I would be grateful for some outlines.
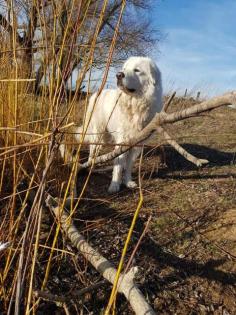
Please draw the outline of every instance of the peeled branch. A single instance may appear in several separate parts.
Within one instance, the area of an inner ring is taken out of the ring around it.
[[[84,237],[80,234],[67,213],[62,209],[60,207],[57,202],[52,196],[48,195],[46,202],[47,206],[52,210],[56,217],[60,222],[62,228],[72,243],[79,251],[93,266],[103,277],[113,284],[114,282],[117,270],[113,265],[87,242]],[[134,281],[135,276],[138,271],[138,267],[132,267],[127,274],[121,274],[118,284],[118,292],[123,294],[129,302],[135,314],[140,315],[154,315],[155,313],[151,306],[147,302],[144,297],[142,293],[137,286]]]

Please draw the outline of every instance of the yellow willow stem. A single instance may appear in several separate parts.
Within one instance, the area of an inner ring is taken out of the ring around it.
[[[59,221],[56,229],[56,232],[54,237],[53,242],[51,249],[50,254],[47,265],[45,275],[42,286],[41,285],[41,290],[44,290],[45,287],[49,276],[51,264],[52,256],[55,249],[56,251],[56,243],[60,229],[60,223]]]
[[[30,314],[30,311],[29,311],[32,295],[33,286],[33,282],[35,270],[36,261],[38,252],[39,242],[40,233],[42,214],[42,207],[40,207],[39,210],[38,218],[38,222],[36,238],[34,249],[34,253],[33,258],[31,270],[30,280],[30,284],[28,294],[27,304],[26,309],[26,313],[24,314]]]
[[[52,106],[52,108],[53,110],[56,104],[57,96],[57,92],[61,83],[60,80],[61,73],[59,72],[63,57],[63,53],[65,46],[65,44],[67,36],[69,29],[70,24],[73,10],[75,2],[74,0],[73,0],[71,6],[70,14],[67,20],[67,22],[64,34],[63,35],[62,44],[61,44],[57,67],[58,67],[58,71],[56,87],[53,99]]]
[[[134,228],[136,222],[141,208],[143,203],[143,195],[141,189],[140,190],[140,197],[138,205],[134,214],[134,216],[129,230],[125,244],[123,249],[122,254],[117,271],[113,286],[109,301],[106,309],[104,315],[109,315],[110,311],[111,308],[115,299],[117,291],[117,287],[119,279],[123,265],[125,256],[127,252],[128,247]]]
[[[14,124],[17,125],[17,121],[18,101],[18,80],[17,82],[18,74],[18,65],[16,53],[16,30],[17,26],[16,23],[16,19],[14,11],[14,7],[13,0],[11,0],[11,13],[13,26],[12,39],[13,53],[13,57],[15,68],[15,79],[16,79],[15,83],[14,108]],[[16,152],[14,152],[13,165],[13,197],[12,204],[10,212],[10,231],[12,230],[13,220],[15,204],[15,196],[17,183],[16,182]],[[17,141],[17,135],[15,132],[14,137],[14,145],[16,145]]]
[[[104,0],[103,5],[100,12],[99,17],[94,33],[92,37],[92,41],[90,47],[89,53],[87,58],[86,59],[85,66],[84,64],[83,70],[78,80],[78,84],[76,88],[76,91],[78,91],[80,85],[87,71],[89,66],[92,66],[94,55],[96,44],[97,39],[99,34],[100,28],[102,24],[105,13],[106,8],[108,3],[108,0]],[[70,105],[69,109],[62,120],[61,120],[60,124],[62,124],[66,117],[68,116],[71,111],[73,106],[76,99],[75,96],[74,97]],[[105,82],[102,82],[100,91],[105,84]],[[83,134],[82,141],[83,143],[84,136]],[[79,152],[80,150],[81,144],[78,149]],[[94,15],[96,10],[95,8]],[[96,6],[97,7],[98,3]]]
[[[84,68],[84,72],[85,71],[89,63],[91,63],[94,55],[96,41],[98,36],[100,27],[102,23],[105,12],[108,2],[108,0],[106,0],[103,2],[103,6],[101,10],[99,20],[97,24],[95,32],[91,46],[88,59],[87,58],[87,62]],[[75,175],[76,167],[74,162],[72,169],[67,185],[62,204],[61,208],[63,209],[63,208],[65,204],[68,193],[69,192],[72,180]],[[82,137],[81,142],[77,151],[76,161],[78,158],[79,154],[85,135],[85,133],[83,133]],[[62,123],[64,119],[64,117],[61,122]],[[68,114],[67,112],[66,116]],[[77,204],[78,206],[78,201]]]
[[[86,180],[81,191],[81,192],[75,205],[71,210],[67,220],[70,220],[75,212],[79,204],[84,193],[89,181],[90,177],[91,176],[94,165],[95,164],[92,164],[89,171],[88,176],[87,175]],[[94,162],[96,157],[96,155],[93,160]],[[73,202],[73,197],[72,200]],[[76,183],[75,184],[76,186]],[[63,207],[62,208],[63,210]]]
[[[54,11],[53,29],[52,48],[52,58],[51,73],[52,73],[51,75],[49,70],[49,82],[50,82],[49,86],[50,96],[49,94],[50,106],[49,117],[53,117],[53,101],[54,103],[53,92],[55,97],[55,93],[56,94],[54,90],[55,79],[54,75],[55,69],[55,64],[56,54],[55,50],[56,40],[56,25],[57,19]],[[50,121],[48,121],[47,127],[47,131],[50,125]]]
[[[97,96],[94,102],[94,106],[89,118],[89,120],[86,126],[83,125],[83,132],[81,142],[77,151],[76,161],[78,159],[79,153],[86,133],[91,119],[98,96],[102,90],[105,84],[106,79],[107,77],[110,64],[116,41],[118,34],[118,32],[122,17],[124,9],[126,4],[126,0],[124,0],[122,3],[121,9],[118,20],[112,40],[109,51],[107,64],[101,85],[101,86],[97,94]],[[71,212],[70,217],[70,219],[73,214],[75,210],[79,203],[88,182],[92,169],[93,165],[92,165],[88,176],[85,184],[81,193],[73,210]],[[66,198],[66,194],[65,193],[63,202],[62,207],[63,209]],[[69,185],[70,185],[72,177],[72,173],[71,175],[68,184],[67,189]],[[106,6],[108,2],[104,2],[104,6],[103,10]],[[108,120],[107,124],[109,122],[110,118],[110,116]],[[72,170],[73,171],[74,169],[74,164]],[[104,11],[102,11],[102,14],[104,14]],[[100,23],[98,23],[98,24],[100,28]],[[96,29],[99,30],[99,28]]]
[[[18,215],[18,216],[13,227],[14,233],[12,240],[12,243],[13,245],[17,236],[18,229],[22,215],[23,215],[27,202],[30,191],[31,188],[35,179],[36,173],[36,169],[37,171],[43,152],[43,148],[41,148],[37,162],[35,167],[35,171],[30,181],[27,192],[22,204],[20,212]],[[9,252],[7,257],[5,266],[3,274],[3,282],[6,279],[11,266],[14,259],[14,255],[15,255],[14,253],[12,258],[12,247],[10,247]],[[0,293],[1,295],[1,291],[0,289]]]
[[[122,254],[117,271],[112,290],[107,307],[105,311],[104,315],[109,315],[111,307],[112,307],[112,314],[114,315],[115,313],[115,305],[117,292],[117,288],[119,279],[123,265],[125,256],[127,252],[128,247],[133,231],[135,225],[141,208],[143,203],[143,196],[141,184],[141,166],[143,155],[143,149],[142,151],[139,164],[139,195],[140,193],[139,201],[138,205],[134,214],[133,218],[127,237],[122,253]]]

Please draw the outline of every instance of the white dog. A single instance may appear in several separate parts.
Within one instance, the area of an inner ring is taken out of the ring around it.
[[[93,158],[101,147],[101,143],[105,143],[106,139],[104,135],[109,134],[111,140],[116,144],[125,143],[136,136],[137,132],[141,130],[147,125],[157,112],[160,112],[162,108],[162,91],[161,74],[155,63],[150,58],[142,57],[130,57],[124,64],[121,72],[116,73],[118,89],[111,89],[103,90],[98,97],[96,93],[91,96],[86,114],[84,129],[86,132],[84,142],[95,143],[99,144],[90,144],[90,150],[89,159]],[[131,149],[114,160],[114,164],[112,180],[108,191],[111,193],[119,191],[121,183],[124,183],[127,187],[132,188],[137,187],[136,183],[132,179],[131,174],[133,163],[140,153],[140,148],[135,147]],[[83,128],[79,127],[76,132],[81,133]],[[76,136],[78,141],[81,141],[81,134]]]

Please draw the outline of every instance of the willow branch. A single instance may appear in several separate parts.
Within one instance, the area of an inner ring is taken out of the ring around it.
[[[174,98],[176,94],[176,92],[173,92],[172,94],[167,101],[163,106],[162,112],[167,112],[167,110],[169,106]]]
[[[200,167],[205,164],[209,163],[209,161],[205,159],[199,159],[188,152],[182,147],[172,138],[171,137],[162,127],[159,127],[160,129],[162,128],[162,132],[164,137],[169,144],[180,154],[187,160],[191,162],[197,166]]]
[[[93,266],[103,277],[113,284],[114,282],[117,270],[110,262],[97,251],[92,247],[89,244],[85,239],[78,231],[69,217],[65,211],[61,209],[57,202],[49,194],[46,200],[47,206],[52,210],[57,218],[60,222],[62,228],[72,243],[80,252]],[[151,307],[146,301],[143,295],[134,282],[134,278],[138,270],[138,267],[132,267],[128,273],[121,275],[118,285],[118,292],[123,293],[133,309],[136,315],[154,315],[155,313]]]
[[[88,168],[94,165],[107,162],[115,158],[128,150],[137,144],[141,143],[146,140],[155,132],[162,134],[163,132],[163,126],[169,123],[174,123],[191,117],[200,113],[214,109],[218,107],[236,103],[236,91],[233,91],[220,96],[215,97],[211,99],[183,110],[168,114],[164,112],[157,113],[150,123],[141,131],[137,135],[134,139],[131,139],[127,144],[127,148],[126,146],[122,146],[109,153],[100,156],[80,165],[80,168]]]

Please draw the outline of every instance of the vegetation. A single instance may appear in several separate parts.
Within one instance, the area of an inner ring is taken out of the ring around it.
[[[109,67],[118,64],[130,54],[147,54],[160,37],[158,32],[153,32],[146,13],[153,1],[141,0],[98,0],[38,1],[1,1],[0,18],[0,219],[0,242],[10,246],[0,251],[0,314],[55,314],[61,309],[68,314],[101,314],[109,301],[110,287],[82,256],[73,250],[60,231],[60,224],[45,205],[45,199],[48,194],[58,198],[60,209],[64,208],[70,190],[75,184],[76,164],[66,166],[57,152],[57,145],[69,135],[71,123],[81,121],[87,104],[87,95],[82,99],[81,89],[86,76],[88,93],[94,69],[103,68],[104,74],[100,89],[104,87]],[[141,275],[136,278],[148,300],[158,312],[185,313],[205,311],[235,311],[235,245],[234,213],[235,209],[235,112],[223,108],[208,116],[177,123],[177,127],[170,127],[180,141],[194,153],[198,153],[213,162],[210,166],[200,171],[184,161],[167,146],[168,170],[159,168],[158,179],[155,175],[156,156],[160,143],[153,142],[144,154],[145,163],[137,165],[137,173],[142,182],[144,201],[124,263],[126,267],[134,261],[130,257],[135,253],[135,264],[141,268]],[[108,259],[117,266],[132,217],[140,198],[140,191],[124,191],[115,196],[108,196],[105,192],[109,180],[104,170],[96,171],[80,174],[77,184],[79,195],[76,205],[70,204],[68,209],[80,233]],[[132,314],[130,307],[122,297],[117,296],[116,306],[117,314]],[[73,70],[78,69],[75,94],[67,91]],[[193,99],[176,99],[172,108],[179,108],[192,105]],[[87,153],[80,145],[75,159],[82,160]],[[51,293],[53,298],[43,299],[37,295],[38,291]],[[135,250],[136,243],[141,237],[143,243]],[[140,12],[148,19],[137,19]],[[146,224],[149,230],[141,236]]]

